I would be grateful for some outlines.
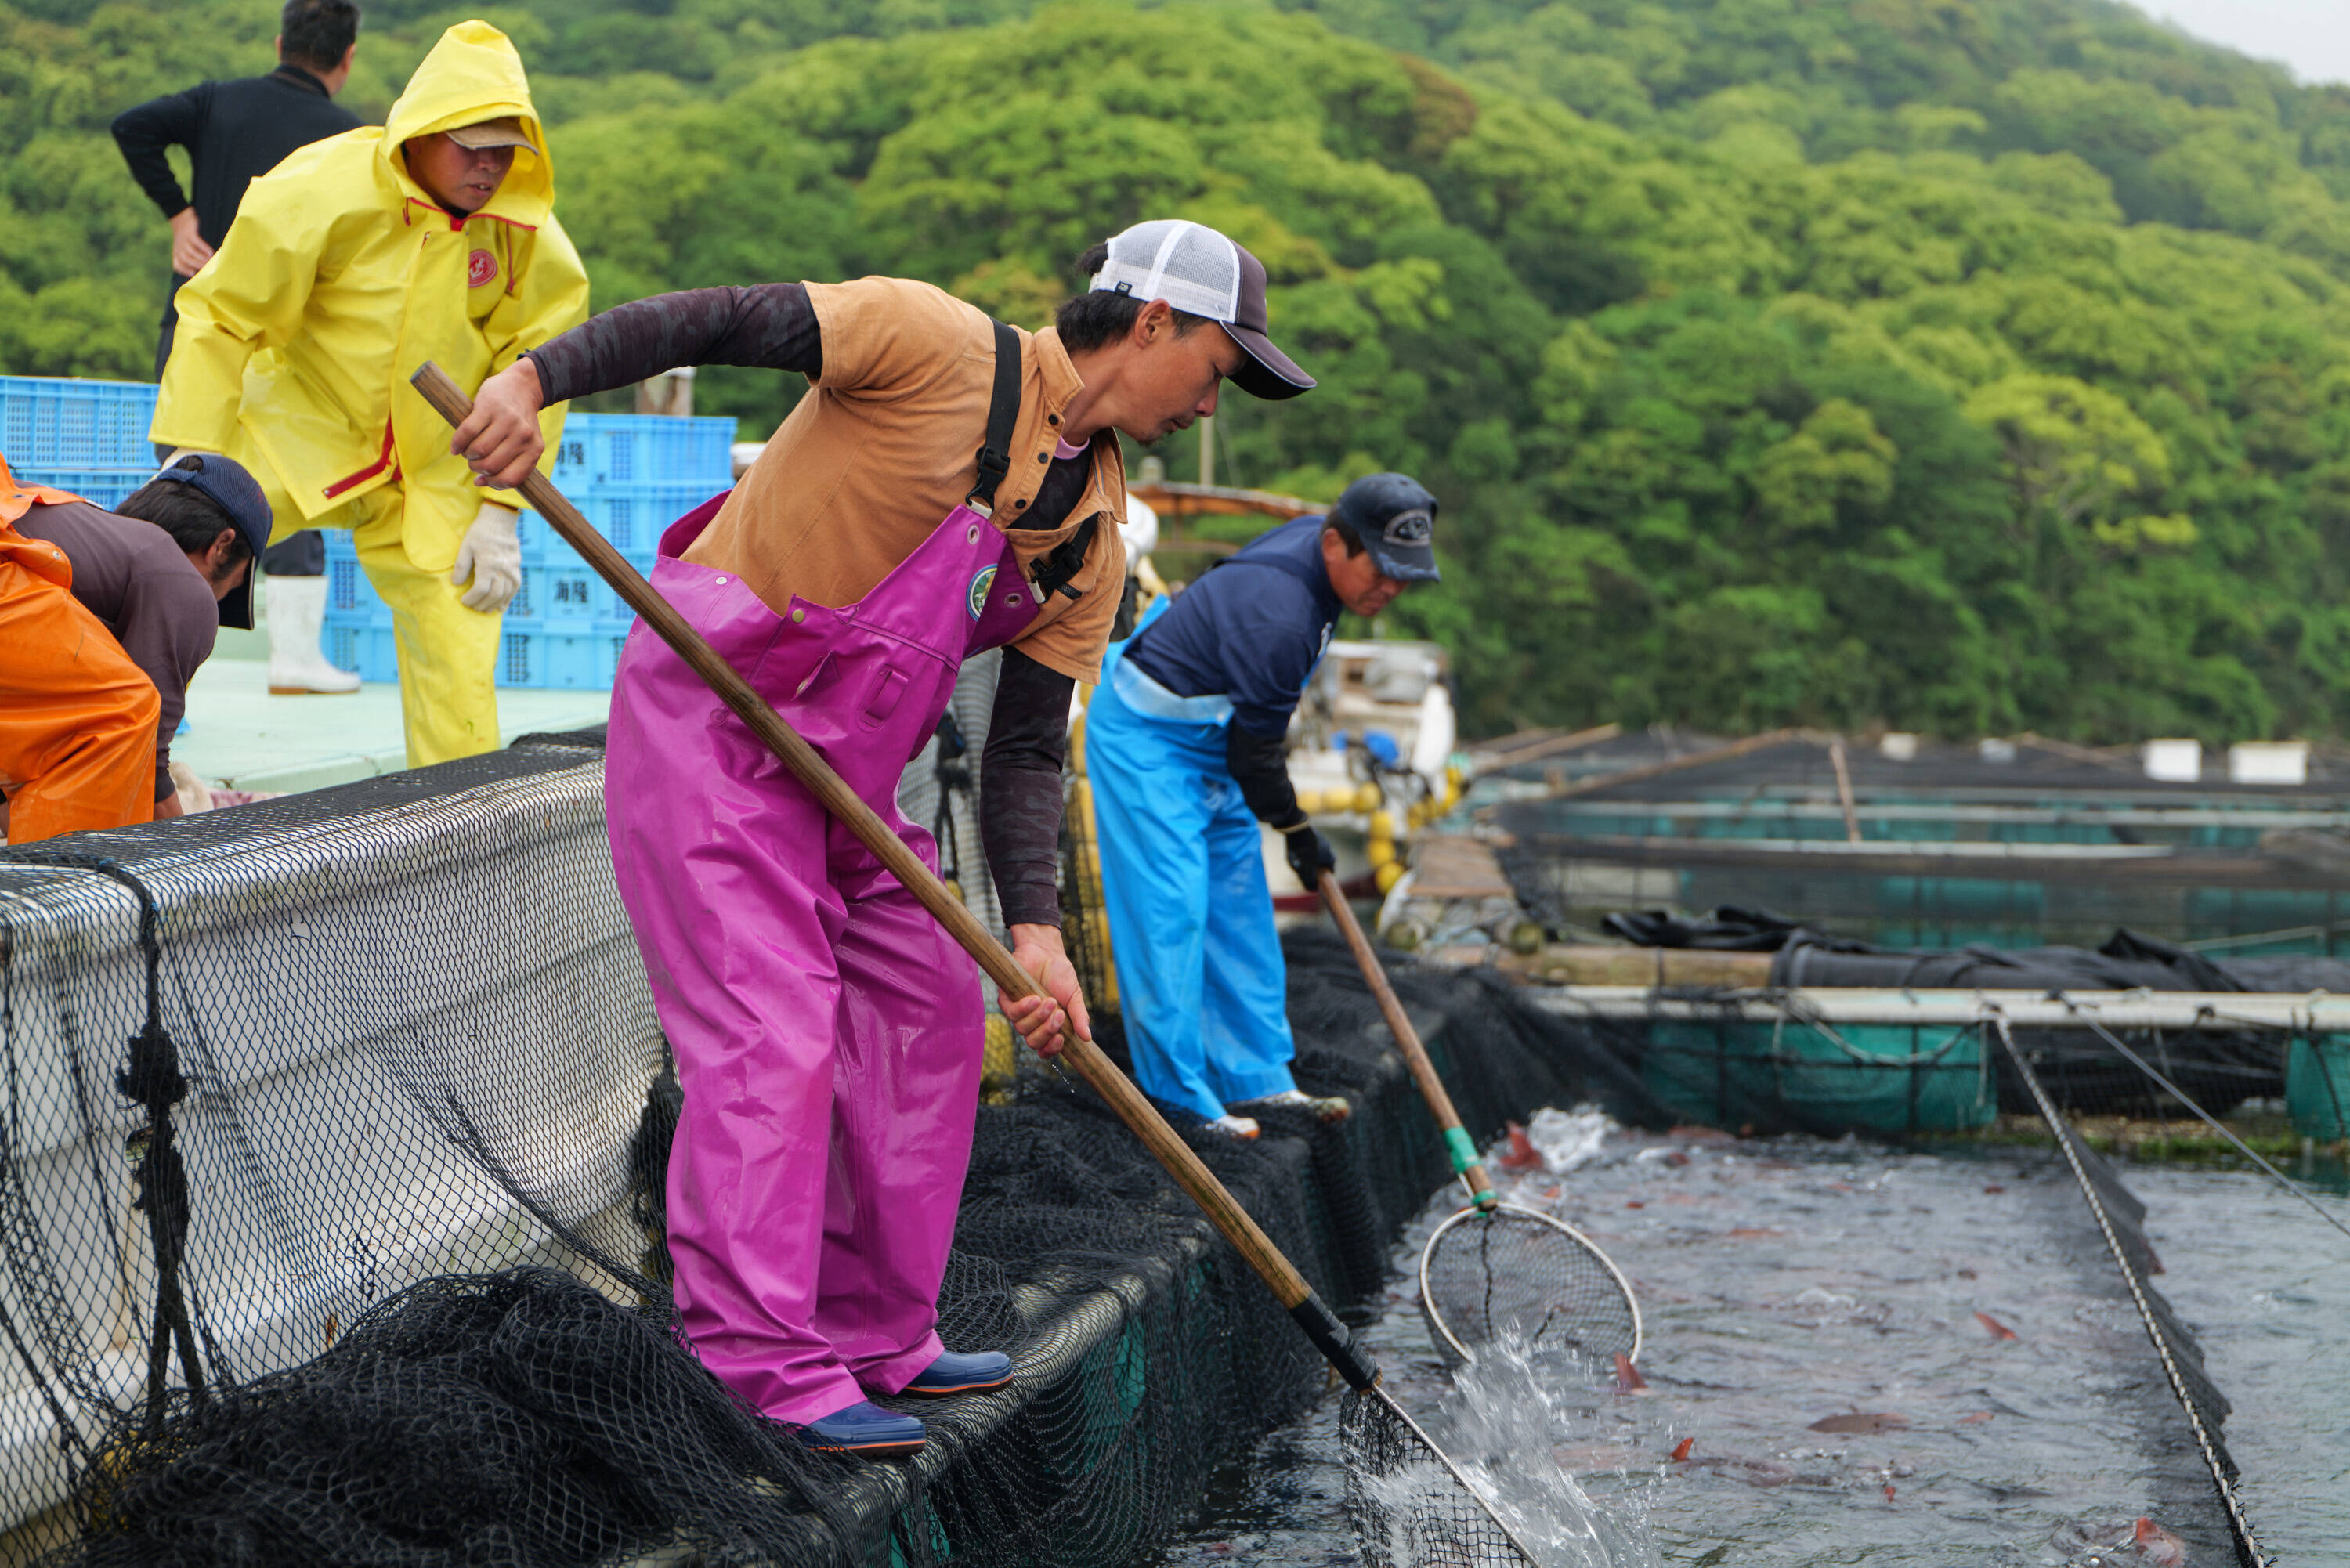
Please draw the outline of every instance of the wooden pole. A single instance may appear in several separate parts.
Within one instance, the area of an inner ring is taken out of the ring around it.
[[[833,770],[581,514],[544,473],[533,471],[519,486],[520,493],[785,765],[920,902],[1009,996],[1023,998],[1045,995],[1037,982]],[[1315,1325],[1300,1309],[1311,1306],[1327,1314],[1302,1275],[1140,1092],[1092,1043],[1071,1031],[1060,1054],[1115,1110],[1281,1301],[1314,1334]],[[471,414],[471,400],[437,365],[429,362],[411,378],[411,385],[453,428]],[[1316,1343],[1336,1364],[1340,1355],[1317,1334]]]
[[[1805,731],[1783,728],[1663,762],[1613,773],[1595,775],[1554,788],[1544,799],[1568,798],[1622,784],[1632,784],[1713,763],[1735,759],[1759,750],[1804,738]],[[1492,806],[1486,806],[1480,813],[1492,811]]]
[[[1455,1168],[1480,1209],[1492,1210],[1498,1201],[1475,1145],[1465,1129],[1443,1084],[1340,888],[1334,871],[1325,868],[1317,877],[1317,890],[1347,944],[1433,1116],[1440,1125]]]
[[[1857,821],[1856,802],[1844,742],[1840,735],[1830,738],[1828,748],[1848,842],[1861,843],[1862,836]]]
[[[1503,742],[1489,742],[1483,747],[1471,747],[1470,755],[1480,771],[1506,769],[1607,741],[1621,734],[1621,724],[1612,722],[1571,732],[1539,737],[1511,750]]]

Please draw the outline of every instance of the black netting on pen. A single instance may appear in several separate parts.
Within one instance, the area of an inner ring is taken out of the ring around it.
[[[465,763],[118,833],[60,840],[0,857],[0,1496],[6,1560],[85,1563],[1031,1563],[1126,1561],[1188,1518],[1211,1471],[1324,1392],[1326,1375],[1293,1325],[1096,1097],[1032,1062],[1014,1103],[983,1109],[941,1315],[950,1346],[1010,1348],[1021,1370],[1015,1391],[923,1407],[933,1441],[907,1466],[819,1459],[729,1397],[671,1337],[659,1201],[675,1091],[606,851],[595,737],[549,739]],[[1445,1178],[1445,1158],[1349,962],[1332,941],[1309,934],[1294,948],[1301,1083],[1356,1097],[1359,1114],[1334,1128],[1277,1114],[1254,1146],[1194,1134],[1211,1165],[1325,1293],[1341,1303],[1380,1283],[1395,1230]],[[1489,981],[1413,972],[1399,982],[1481,1137],[1542,1104],[1597,1097],[1638,1113],[1640,1087],[1610,1052]]]
[[[2245,1511],[2239,1488],[2239,1471],[2220,1430],[2231,1407],[2207,1374],[2199,1344],[2150,1277],[2162,1269],[2143,1230],[2147,1209],[2111,1166],[2072,1127],[2006,1025],[1995,1023],[1983,1028],[1984,1035],[1998,1039],[2016,1075],[2074,1177],[2147,1334],[2224,1511],[2239,1568],[2265,1568],[2269,1563]]]

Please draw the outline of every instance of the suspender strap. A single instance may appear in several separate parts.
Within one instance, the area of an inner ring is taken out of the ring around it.
[[[1037,561],[1031,575],[1040,602],[1055,593],[1063,593],[1074,600],[1081,597],[1083,590],[1071,586],[1071,580],[1082,567],[1091,547],[1098,524],[1098,515],[1088,517],[1074,535]]]
[[[999,484],[1009,472],[1011,443],[1020,401],[1021,358],[1017,334],[1012,327],[999,321],[993,323],[995,352],[993,379],[984,443],[978,452],[976,482],[965,504],[984,515],[991,515]],[[1069,585],[1087,559],[1097,528],[1097,518],[1088,518],[1073,536],[1035,563],[1032,577],[1040,602],[1057,591],[1076,600],[1083,592]]]
[[[994,371],[984,442],[978,453],[976,480],[965,504],[983,515],[991,515],[999,484],[1010,470],[1010,447],[1020,402],[1021,357],[1016,330],[998,320],[993,323],[994,340]]]

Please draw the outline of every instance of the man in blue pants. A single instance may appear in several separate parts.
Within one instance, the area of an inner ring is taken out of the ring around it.
[[[1260,847],[1260,819],[1285,834],[1288,861],[1309,889],[1335,857],[1298,805],[1283,755],[1289,720],[1343,608],[1368,618],[1383,610],[1408,584],[1439,579],[1431,542],[1436,500],[1403,474],[1378,473],[1350,485],[1328,516],[1304,516],[1263,535],[1178,595],[1158,600],[1128,641],[1113,647],[1087,714],[1086,744],[1119,996],[1137,1080],[1146,1093],[1239,1138],[1258,1135],[1250,1108],[1295,1105],[1333,1120],[1348,1114],[1345,1100],[1313,1100],[1298,1090],[1289,1069],[1295,1048],[1285,1013],[1285,977]]]

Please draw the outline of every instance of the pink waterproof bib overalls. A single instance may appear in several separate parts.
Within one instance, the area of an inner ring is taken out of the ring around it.
[[[608,826],[618,878],[685,1097],[668,1170],[668,1236],[681,1331],[703,1365],[772,1417],[804,1423],[903,1386],[941,1354],[935,1311],[971,1150],[985,1024],[975,966],[915,900],[783,767],[659,637],[640,624],[629,634],[615,682],[607,753]],[[737,578],[679,559],[719,508],[713,500],[666,533],[652,583],[933,869],[934,840],[896,809],[900,771],[936,727],[964,656],[1007,641],[1033,620],[1037,606],[1003,532],[966,503],[858,603],[835,609],[795,599],[778,616]]]

